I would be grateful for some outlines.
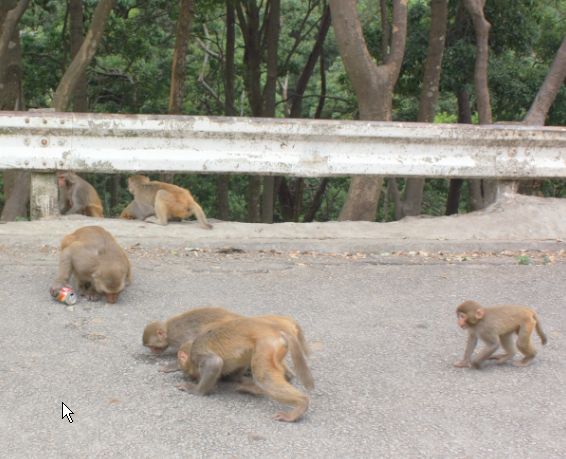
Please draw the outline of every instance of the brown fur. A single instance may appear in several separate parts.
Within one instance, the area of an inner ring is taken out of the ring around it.
[[[156,215],[159,224],[166,225],[170,219],[185,219],[194,215],[202,227],[207,229],[211,229],[212,225],[208,223],[205,215],[201,207],[194,199],[190,192],[185,189],[172,184],[158,181],[150,181],[148,177],[141,175],[135,175],[128,178],[128,189],[134,196],[134,201],[137,205],[130,204],[122,213],[125,218],[135,217],[143,219],[150,215]],[[148,209],[153,209],[152,213],[148,215]]]
[[[313,378],[297,339],[274,325],[264,318],[244,318],[234,320],[215,326],[197,337],[194,341],[183,344],[178,352],[178,364],[189,377],[199,381],[195,384],[188,382],[178,388],[202,395],[206,395],[212,391],[220,377],[237,373],[247,368],[251,368],[253,382],[240,384],[238,389],[255,394],[265,394],[277,401],[294,406],[290,412],[277,412],[275,419],[288,422],[296,421],[307,411],[309,398],[289,383],[286,378],[286,367],[283,361],[288,349],[300,380],[307,389],[314,388]]]
[[[159,354],[170,348],[176,352],[183,343],[194,340],[197,336],[215,325],[236,319],[244,318],[243,316],[219,307],[206,307],[189,310],[169,318],[165,322],[159,321],[150,322],[144,329],[142,341],[144,346],[148,347],[154,354]],[[290,317],[270,315],[256,318],[272,324],[283,331],[297,338],[303,352],[308,355],[309,351],[302,329],[296,321]],[[166,365],[159,370],[165,372],[177,371],[179,368],[175,362],[173,365]],[[287,369],[287,377],[292,378],[292,372]]]
[[[103,209],[101,201],[94,187],[85,180],[73,172],[58,173],[58,183],[60,192],[59,199],[60,210],[62,214],[82,214],[87,216],[103,218]]]
[[[504,363],[512,359],[515,353],[515,344],[524,357],[520,362],[514,364],[518,366],[528,365],[536,355],[536,351],[533,346],[531,340],[532,331],[536,330],[543,344],[546,344],[547,340],[535,311],[527,307],[514,305],[504,305],[488,308],[482,307],[479,303],[472,301],[467,301],[458,306],[457,311],[458,323],[461,328],[468,329],[469,335],[463,359],[455,363],[455,367],[470,367],[479,368],[483,361],[494,357],[498,363]],[[478,338],[482,340],[486,346],[473,361],[471,356],[477,344]],[[500,345],[504,348],[505,354],[491,357]],[[513,337],[517,333],[516,343],[513,342]]]
[[[116,303],[119,294],[131,280],[131,267],[126,253],[117,243],[111,234],[99,226],[85,226],[64,237],[61,243],[61,251],[58,276],[51,289],[57,290],[69,282],[71,275],[77,279],[79,286],[79,292],[87,296],[89,300],[97,300],[99,294],[103,294],[109,303]]]

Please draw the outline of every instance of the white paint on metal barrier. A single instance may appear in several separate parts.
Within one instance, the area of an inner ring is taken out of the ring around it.
[[[541,128],[518,125],[502,125],[482,126],[384,122],[176,116],[14,112],[0,112],[0,169],[25,169],[41,172],[60,170],[101,172],[168,171],[172,172],[274,174],[309,177],[363,175],[441,177],[522,178],[566,177],[566,128],[558,127]]]

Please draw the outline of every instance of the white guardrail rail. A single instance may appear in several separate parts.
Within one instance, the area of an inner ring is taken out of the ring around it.
[[[523,178],[566,178],[566,127],[537,127],[509,124],[479,126],[465,125],[356,121],[157,115],[136,115],[41,112],[0,112],[0,170],[20,169],[34,172],[32,181],[50,201],[56,192],[54,172],[60,170],[107,173],[130,172],[161,172],[225,173],[321,177],[360,175],[518,179]]]

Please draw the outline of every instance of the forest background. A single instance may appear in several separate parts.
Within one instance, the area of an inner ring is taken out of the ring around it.
[[[53,109],[63,111],[138,114],[163,114],[411,121],[443,123],[472,123],[519,122],[536,125],[566,125],[566,0],[184,0],[18,0],[0,1],[0,110]],[[354,220],[390,221],[417,214],[442,215],[481,209],[493,200],[493,183],[483,180],[344,178],[306,178],[214,175],[156,174],[150,176],[189,188],[209,216],[223,220],[255,222]],[[27,219],[29,198],[29,173],[3,172],[1,202],[3,220]],[[95,186],[103,201],[106,216],[117,216],[131,199],[124,174],[80,174]],[[521,182],[522,193],[559,197],[566,196],[566,185],[560,180]]]

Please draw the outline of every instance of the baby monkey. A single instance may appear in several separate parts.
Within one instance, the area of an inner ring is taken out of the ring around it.
[[[300,418],[308,409],[309,398],[286,380],[286,367],[283,361],[289,349],[293,364],[300,380],[307,389],[312,389],[314,385],[313,378],[304,356],[301,345],[295,337],[283,331],[278,327],[261,318],[242,318],[215,326],[197,337],[194,341],[183,344],[178,352],[178,364],[191,379],[198,380],[197,384],[189,382],[176,387],[180,389],[206,396],[212,391],[221,377],[239,373],[243,369],[250,368],[253,382],[239,383],[238,390],[256,395],[265,394],[277,401],[295,406],[290,412],[278,412],[273,419],[288,422],[293,422]]]
[[[496,359],[499,365],[512,359],[516,352],[513,337],[517,333],[516,346],[524,356],[522,360],[513,364],[517,366],[526,366],[534,359],[536,352],[531,341],[531,334],[534,329],[539,336],[543,345],[547,344],[547,338],[543,331],[535,311],[527,307],[514,305],[503,305],[489,308],[485,308],[475,301],[466,301],[457,307],[457,319],[460,327],[469,331],[468,339],[463,359],[453,365],[460,368],[468,367],[479,368],[484,361],[490,358]],[[487,345],[472,361],[471,357],[479,338]],[[504,354],[493,356],[500,345],[506,350]]]

